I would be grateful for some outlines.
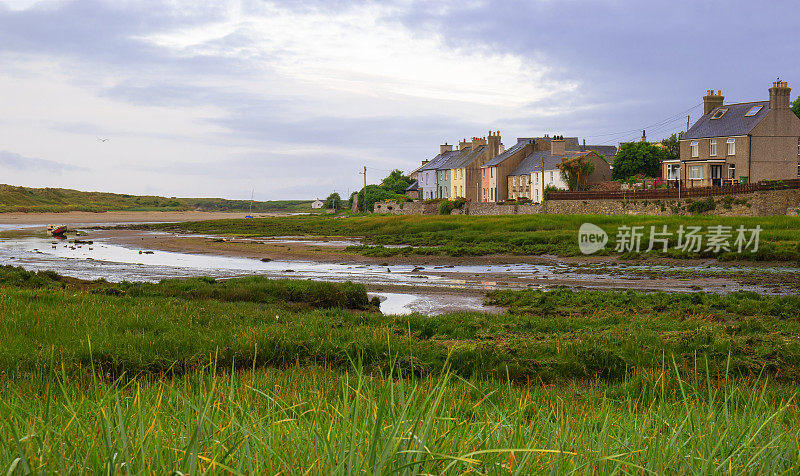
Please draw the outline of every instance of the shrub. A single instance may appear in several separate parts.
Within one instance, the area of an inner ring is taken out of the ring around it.
[[[699,214],[716,209],[716,203],[712,197],[708,197],[707,199],[695,201],[688,203],[687,210],[688,211],[693,214]]]
[[[450,201],[445,199],[446,200],[444,200],[440,202],[438,211],[440,215],[450,215],[454,207],[453,206],[453,202]]]

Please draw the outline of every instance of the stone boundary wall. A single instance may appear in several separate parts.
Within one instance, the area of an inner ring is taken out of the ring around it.
[[[652,215],[661,216],[698,214],[697,210],[692,209],[692,203],[713,200],[714,207],[702,214],[721,216],[751,216],[796,215],[800,206],[800,189],[787,189],[698,198],[680,199],[641,199],[629,200],[607,199],[585,200],[550,200],[543,204],[525,204],[469,203],[460,210],[454,210],[453,214],[479,215],[546,214],[591,214],[614,215]],[[438,215],[438,202],[417,202],[400,203],[375,203],[374,213],[384,213],[402,215]]]

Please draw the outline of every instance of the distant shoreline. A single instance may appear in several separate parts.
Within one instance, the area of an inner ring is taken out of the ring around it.
[[[243,218],[249,213],[245,212],[214,212],[192,211],[119,211],[97,212],[73,212],[44,213],[30,212],[16,212],[0,213],[0,224],[47,224],[51,223],[62,224],[106,223],[110,224],[117,223],[144,222],[180,222],[225,219]],[[279,213],[253,213],[253,216],[272,216],[283,215]]]

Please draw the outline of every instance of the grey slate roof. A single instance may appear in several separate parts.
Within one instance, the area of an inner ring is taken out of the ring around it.
[[[683,137],[683,139],[695,139],[713,137],[747,135],[770,112],[769,101],[757,101],[746,103],[724,105],[714,109],[710,113],[703,116],[691,127]],[[752,107],[759,105],[763,106],[759,112],[754,116],[746,117],[745,115]],[[719,109],[729,109],[720,119],[710,119]]]
[[[440,165],[450,158],[455,154],[462,152],[460,151],[448,151],[440,154],[435,157],[422,167],[418,171],[434,170],[438,169]]]
[[[615,156],[617,152],[617,147],[612,145],[586,145],[585,148],[581,146],[582,149],[586,151],[591,151],[593,150],[603,155],[607,158],[611,158]]]
[[[567,151],[567,153],[562,155],[552,155],[550,151],[544,151],[534,152],[526,157],[508,176],[514,176],[527,175],[532,173],[541,171],[542,167],[542,157],[544,160],[545,170],[552,170],[557,169],[557,164],[561,163],[563,158],[568,157],[586,154],[592,150],[587,146],[586,152],[580,151]]]
[[[467,148],[454,152],[457,152],[444,161],[438,166],[437,165],[437,170],[445,170],[449,169],[456,168],[455,164],[460,163],[464,157],[469,156],[473,152],[471,148]]]
[[[519,138],[517,144],[516,144],[497,156],[487,162],[483,167],[488,167],[495,166],[501,163],[518,151],[526,145],[532,143],[536,138]]]
[[[481,145],[474,150],[470,149],[466,149],[464,154],[461,154],[452,158],[439,167],[439,169],[452,169],[465,167],[480,157],[480,155],[484,153],[487,147],[486,145]]]
[[[415,191],[419,190],[419,183],[416,179],[410,186],[405,189],[405,191]]]

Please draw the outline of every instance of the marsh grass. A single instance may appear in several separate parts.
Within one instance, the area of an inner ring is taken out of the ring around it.
[[[464,380],[446,372],[426,377],[405,377],[400,373],[367,375],[356,362],[345,372],[304,365],[286,369],[228,371],[211,364],[179,377],[122,379],[112,380],[89,369],[69,375],[57,366],[13,378],[5,374],[0,405],[0,465],[7,474],[45,473],[162,474],[389,474],[457,474],[468,472],[495,474],[611,474],[615,473],[702,474],[791,474],[798,470],[797,408],[792,391],[757,379],[738,381],[684,380],[670,364],[616,385],[514,386],[502,381]]]
[[[164,279],[157,283],[133,282],[110,283],[102,279],[90,281],[60,275],[52,271],[27,271],[23,267],[0,266],[0,286],[8,286],[16,288],[45,289],[63,289],[87,291],[98,294],[137,297],[175,297],[197,300],[212,300],[232,302],[283,303],[296,303],[315,307],[352,309],[377,311],[377,305],[368,299],[366,289],[363,285],[350,282],[336,283],[306,280],[274,279],[258,276],[253,276],[217,280],[209,277],[204,277],[181,279]]]
[[[800,225],[795,218],[782,216],[756,217],[682,216],[667,217],[614,215],[538,215],[470,216],[363,216],[344,218],[310,216],[267,218],[248,220],[220,220],[174,224],[142,225],[146,228],[212,234],[250,236],[293,236],[297,235],[362,237],[365,244],[348,247],[349,252],[372,256],[421,255],[474,256],[498,254],[580,256],[577,235],[581,224],[588,222],[599,226],[609,233],[609,245],[597,255],[621,255],[615,252],[617,228],[621,226],[642,226],[647,234],[653,225],[660,231],[665,224],[668,230],[676,233],[679,226],[701,226],[705,232],[707,226],[722,225],[736,228],[741,225],[749,229],[761,226],[759,251],[752,253],[725,252],[717,253],[702,251],[697,253],[675,250],[677,236],[673,235],[667,253],[643,253],[644,256],[662,256],[679,259],[716,258],[726,261],[742,260],[796,262],[800,261]],[[399,248],[388,248],[382,245],[407,245]]]

